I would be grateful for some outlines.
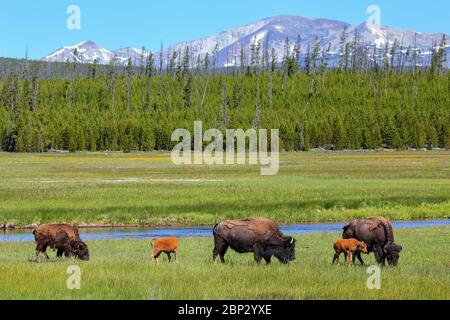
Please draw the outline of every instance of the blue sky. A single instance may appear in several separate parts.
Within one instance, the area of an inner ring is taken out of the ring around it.
[[[429,1],[417,0],[307,0],[226,0],[222,1],[210,0],[130,0],[124,1],[90,0],[44,0],[32,1],[17,0],[11,1],[1,0],[0,13],[0,56],[17,57],[24,57],[26,49],[30,58],[40,58],[62,46],[74,44],[84,40],[94,40],[100,45],[111,50],[126,46],[138,47],[145,46],[154,50],[159,48],[161,41],[166,45],[210,35],[266,17],[283,14],[334,19],[356,24],[367,20],[366,8],[373,3],[381,8],[381,24],[389,26],[410,29],[423,32],[444,32],[450,34],[450,0],[433,0]],[[81,11],[81,30],[70,30],[65,26],[69,16],[66,12],[68,5],[78,5]]]

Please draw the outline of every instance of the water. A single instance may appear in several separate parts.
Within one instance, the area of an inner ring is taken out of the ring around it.
[[[84,241],[100,240],[121,239],[125,238],[132,239],[140,239],[166,237],[174,236],[179,237],[212,237],[212,227],[184,227],[182,228],[122,228],[100,229],[84,229],[80,230],[80,236]],[[282,233],[290,235],[317,233],[340,232],[345,224],[345,222],[340,223],[312,224],[301,224],[289,226],[281,226]],[[441,226],[446,226],[450,225],[450,219],[445,220],[406,221],[398,222],[392,222],[394,229],[419,228]],[[0,242],[17,242],[34,241],[34,237],[30,229],[27,231],[0,231]]]

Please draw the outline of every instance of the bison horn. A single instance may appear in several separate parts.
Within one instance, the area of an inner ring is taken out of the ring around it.
[[[293,244],[294,242],[294,238],[291,238],[290,244]]]

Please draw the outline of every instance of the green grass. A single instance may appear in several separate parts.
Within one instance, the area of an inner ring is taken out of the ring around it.
[[[92,259],[86,263],[71,259],[58,261],[50,251],[51,261],[35,263],[34,243],[0,243],[0,299],[450,299],[450,275],[449,270],[450,252],[448,246],[450,227],[396,230],[396,241],[404,246],[398,268],[382,268],[381,290],[369,290],[366,285],[368,275],[364,267],[356,266],[349,268],[343,264],[343,256],[339,266],[331,266],[333,253],[332,243],[340,234],[318,234],[297,236],[297,259],[288,265],[282,265],[276,261],[269,265],[256,265],[251,254],[240,255],[232,251],[227,252],[225,265],[214,265],[211,260],[212,239],[180,239],[180,264],[170,263],[163,257],[159,265],[149,263],[150,248],[147,240],[88,241]],[[67,290],[66,283],[68,276],[67,267],[75,264],[81,267],[81,290]],[[363,258],[370,263],[376,263],[372,254]]]
[[[450,153],[446,151],[430,152],[382,152],[372,153],[350,152],[328,153],[282,153],[279,174],[271,177],[260,177],[260,166],[174,166],[170,160],[170,154],[158,152],[146,153],[9,154],[0,152],[0,224],[12,221],[21,226],[34,223],[59,222],[88,223],[168,225],[210,225],[219,220],[254,215],[265,216],[284,223],[333,221],[343,221],[357,217],[381,215],[397,220],[439,218],[448,218],[450,210]]]

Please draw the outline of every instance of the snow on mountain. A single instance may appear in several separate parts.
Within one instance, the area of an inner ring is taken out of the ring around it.
[[[186,45],[192,50],[194,58],[198,56],[203,57],[207,52],[211,55],[217,44],[218,52],[218,62],[219,66],[230,65],[237,65],[239,62],[241,49],[248,58],[252,43],[258,42],[261,47],[274,48],[279,59],[283,56],[286,38],[289,38],[291,49],[297,42],[298,37],[300,34],[302,50],[306,50],[308,43],[312,43],[317,36],[324,45],[330,41],[336,41],[345,26],[351,26],[343,22],[324,19],[317,19],[289,16],[276,16],[278,17],[267,18],[245,26],[220,33],[220,34],[192,41],[183,42],[167,48],[164,52],[165,56],[170,55],[171,52],[176,51],[182,53]]]
[[[324,48],[330,44],[332,52],[338,52],[340,37],[345,27],[348,27],[348,41],[352,41],[356,30],[360,43],[373,46],[383,47],[387,44],[392,45],[396,39],[399,44],[408,47],[416,48],[422,52],[429,51],[432,46],[438,44],[442,38],[442,34],[420,33],[414,31],[371,25],[364,23],[354,26],[344,22],[334,20],[293,16],[276,16],[260,20],[254,23],[219,33],[219,34],[195,40],[182,42],[166,48],[162,53],[165,60],[175,51],[182,54],[188,46],[194,59],[199,56],[203,58],[207,53],[212,54],[217,47],[218,66],[230,66],[239,65],[241,50],[245,53],[246,58],[248,61],[251,45],[258,42],[262,48],[274,49],[279,60],[284,55],[286,38],[288,37],[291,51],[300,35],[300,50],[304,53],[314,44],[317,38]],[[145,55],[141,49],[131,48],[123,48],[113,51],[102,48],[92,41],[84,41],[74,46],[64,47],[43,58],[44,61],[60,61],[93,62],[95,58],[99,64],[109,64],[112,58],[120,64],[127,64],[129,57],[135,66],[144,62]],[[155,53],[155,58],[158,59],[160,53]]]
[[[439,44],[442,38],[443,33],[424,33],[401,29],[385,27],[386,26],[368,25],[367,23],[363,23],[356,27],[355,27],[359,35],[363,39],[365,43],[375,44],[379,47],[383,47],[387,44],[392,45],[396,39],[401,46],[406,47],[418,48],[422,50],[429,49],[433,46]]]
[[[145,63],[146,55],[147,54],[143,53],[142,49],[128,47],[126,48],[122,48],[114,51],[113,54],[118,64],[127,65],[129,59],[131,59],[131,63],[134,65],[140,65]]]
[[[53,61],[64,62],[68,61],[72,62],[89,63],[93,63],[95,59],[100,64],[108,64],[114,55],[111,51],[102,48],[92,41],[83,41],[73,46],[69,46],[61,48],[47,56],[42,59],[44,61]]]

